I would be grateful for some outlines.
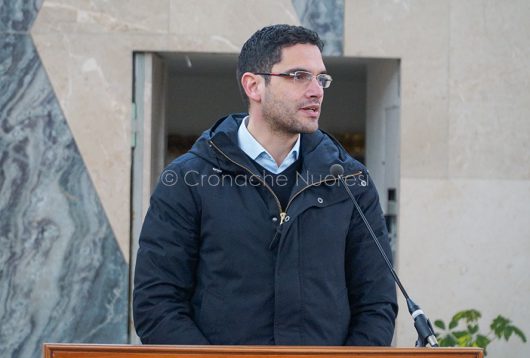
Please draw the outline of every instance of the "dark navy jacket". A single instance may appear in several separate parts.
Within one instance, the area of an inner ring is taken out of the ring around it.
[[[211,129],[204,132],[189,152],[173,161],[162,174],[160,182],[153,193],[140,238],[140,246],[137,256],[133,307],[136,330],[144,344],[343,345],[391,345],[397,308],[394,282],[382,258],[347,193],[330,174],[330,165],[338,163],[344,167],[349,186],[389,257],[390,252],[385,224],[375,187],[361,164],[350,157],[338,143],[321,131],[301,136],[301,169],[286,208],[282,208],[272,190],[258,177],[253,163],[237,146],[237,131],[244,114],[223,118]]]

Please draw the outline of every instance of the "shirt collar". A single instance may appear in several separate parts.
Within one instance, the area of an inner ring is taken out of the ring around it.
[[[256,140],[248,130],[247,125],[248,119],[247,115],[242,121],[240,126],[238,130],[238,137],[239,145],[240,149],[248,155],[251,159],[255,160],[264,153],[272,159],[272,155]],[[299,134],[297,140],[293,147],[286,157],[286,158],[292,158],[297,161],[299,155],[300,141],[300,136]]]

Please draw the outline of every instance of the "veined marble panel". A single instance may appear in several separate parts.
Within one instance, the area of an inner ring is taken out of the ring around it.
[[[116,35],[108,36],[78,35],[36,35],[32,35],[55,92],[60,105],[98,195],[124,255],[129,254],[129,209],[130,183],[131,121],[132,51],[128,47],[128,43]]]
[[[23,33],[29,31],[30,28],[41,6],[43,0],[18,1],[8,0],[0,0],[0,34],[5,33]]]
[[[292,0],[293,5],[300,19],[302,26],[309,28],[317,32],[325,44],[323,52],[324,55],[330,55],[339,56],[343,54],[344,28],[344,0],[331,0],[327,1],[311,0]]]
[[[128,267],[119,248],[86,169],[29,35],[16,34],[0,36],[0,312],[0,357],[24,358],[41,356],[42,342],[72,342],[125,343],[127,339],[128,297]]]

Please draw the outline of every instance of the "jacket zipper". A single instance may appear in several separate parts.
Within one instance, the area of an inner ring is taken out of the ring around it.
[[[211,139],[209,143],[220,153],[228,160],[234,164],[242,168],[257,178],[270,192],[273,196],[279,209],[280,213],[280,224],[282,224],[285,218],[286,214],[283,210],[281,206],[281,204],[278,198],[270,186],[263,180],[262,180],[260,176],[253,173],[250,169],[243,165],[237,162],[232,159],[227,155],[218,147],[215,144]]]
[[[327,181],[336,179],[324,179],[306,186],[301,189],[292,196],[289,200],[284,211],[278,198],[272,189],[259,175],[255,175],[250,169],[232,159],[227,155],[218,147],[215,144],[211,139],[209,143],[228,160],[234,164],[242,168],[248,172],[253,175],[267,188],[273,196],[279,209],[280,213],[280,227],[284,223],[287,216],[287,210],[295,197],[310,187],[315,186]],[[356,176],[362,173],[362,171],[359,171],[352,174],[342,177],[345,179]]]

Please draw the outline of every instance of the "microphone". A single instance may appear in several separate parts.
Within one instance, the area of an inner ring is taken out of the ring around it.
[[[333,164],[330,168],[330,174],[334,177],[341,178],[344,172],[344,169],[342,165],[338,164]]]
[[[414,321],[414,325],[418,334],[418,338],[416,342],[416,347],[425,347],[429,345],[432,347],[437,347],[439,346],[430,321],[425,314],[415,302],[410,297],[403,286],[401,282],[375,234],[370,224],[366,218],[362,210],[350,190],[344,179],[344,168],[339,164],[333,164],[330,168],[330,174],[334,177],[338,178],[343,185],[370,234],[393,277],[393,278],[406,300],[408,309]]]

